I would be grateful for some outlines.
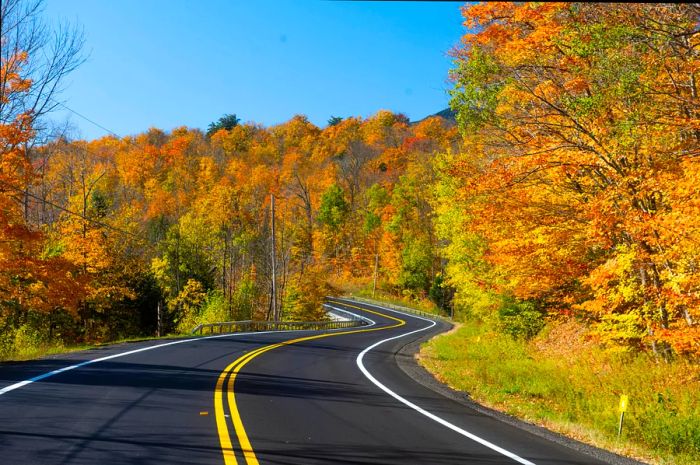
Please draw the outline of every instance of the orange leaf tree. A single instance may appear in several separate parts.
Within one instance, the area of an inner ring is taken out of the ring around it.
[[[597,5],[581,3],[494,3],[464,7],[465,23],[477,31],[464,37],[462,46],[456,49],[452,106],[458,111],[458,120],[473,153],[456,161],[451,168],[463,178],[463,195],[470,199],[471,228],[487,240],[486,259],[500,270],[506,284],[504,289],[523,299],[536,299],[547,308],[576,307],[596,315],[636,313],[652,347],[675,331],[682,333],[695,324],[696,298],[700,277],[695,270],[694,242],[699,238],[693,196],[700,133],[697,128],[698,104],[696,78],[698,64],[697,6],[682,5]]]

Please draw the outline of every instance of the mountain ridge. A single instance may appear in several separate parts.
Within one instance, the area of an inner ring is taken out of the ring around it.
[[[409,124],[413,125],[417,124],[429,118],[437,116],[441,117],[451,124],[457,124],[456,117],[456,112],[449,107],[416,121],[413,121]]]

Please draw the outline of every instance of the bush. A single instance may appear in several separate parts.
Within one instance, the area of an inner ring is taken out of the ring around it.
[[[256,287],[254,278],[249,275],[240,280],[232,298],[232,320],[241,320],[254,319],[255,303],[261,291]]]
[[[223,295],[220,291],[212,291],[207,296],[206,300],[202,306],[200,315],[197,318],[197,323],[202,324],[230,321],[231,317],[226,301]]]
[[[189,279],[184,287],[176,297],[169,302],[169,306],[174,314],[174,319],[177,325],[178,332],[183,333],[189,333],[195,326],[203,305],[207,298],[207,294],[202,284],[198,281],[193,279]]]
[[[632,313],[628,314],[614,314],[604,315],[599,323],[594,326],[592,333],[599,336],[603,344],[607,346],[620,346],[626,349],[633,348],[639,348],[646,333],[642,319],[637,315]]]
[[[409,237],[406,241],[401,254],[402,261],[401,270],[398,277],[397,284],[407,295],[412,295],[417,294],[423,296],[428,291],[430,284],[430,272],[432,260],[431,250],[431,246],[428,241],[423,238]]]
[[[312,321],[323,320],[327,318],[325,309],[322,305],[326,295],[329,293],[329,288],[325,281],[323,273],[319,270],[308,269],[304,274],[293,278],[286,291],[282,304],[282,317],[284,320],[297,321]]]
[[[498,315],[498,327],[501,331],[510,335],[516,339],[522,339],[529,340],[539,333],[545,326],[544,314],[538,310],[535,304],[530,301],[519,302],[513,299],[507,299],[499,310]]]
[[[38,329],[25,324],[16,329],[14,336],[14,351],[18,354],[25,354],[34,352],[44,343],[43,339]]]
[[[435,278],[429,290],[429,296],[431,301],[440,309],[445,311],[449,311],[451,307],[454,294],[454,289],[446,283],[443,274],[438,274]]]
[[[0,360],[7,359],[23,359],[35,357],[49,351],[63,348],[63,343],[60,332],[52,331],[52,325],[56,325],[56,315],[60,316],[60,312],[50,313],[28,311],[20,318],[12,319],[12,325],[6,319],[0,334]],[[73,323],[72,318],[68,318],[68,324]]]

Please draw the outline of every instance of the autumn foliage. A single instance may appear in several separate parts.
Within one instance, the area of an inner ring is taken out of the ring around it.
[[[466,213],[460,225],[482,246],[472,248],[474,259],[483,262],[491,276],[486,285],[555,313],[577,312],[596,322],[600,339],[650,347],[657,353],[700,353],[698,244],[700,229],[698,195],[698,162],[700,135],[698,131],[698,8],[691,5],[552,3],[488,3],[463,8],[467,26],[473,29],[454,52],[457,66],[453,71],[452,103],[465,138],[466,150],[447,161],[442,171],[456,186],[451,193]],[[466,279],[471,286],[477,277]]]
[[[30,91],[32,82],[26,76],[27,54],[18,54],[0,63],[0,80],[3,90],[0,94],[0,107],[3,117],[0,123],[0,326],[13,329],[27,323],[29,310],[45,315],[60,310],[75,314],[83,291],[83,283],[76,274],[76,267],[70,260],[47,252],[44,248],[46,237],[43,231],[28,224],[24,207],[26,199],[22,191],[34,181],[34,171],[26,147],[33,134],[31,111],[10,112],[6,109]],[[13,345],[14,341],[4,337],[0,339],[0,348]]]
[[[272,319],[273,301],[284,319],[323,318],[319,303],[336,285],[351,282],[381,290],[405,298],[432,298],[441,308],[498,319],[501,328],[516,337],[532,337],[549,319],[573,315],[589,324],[591,338],[602,344],[651,351],[667,359],[674,354],[696,357],[700,352],[700,271],[699,120],[697,6],[675,5],[498,2],[466,6],[463,11],[468,32],[454,51],[452,103],[459,126],[438,116],[412,123],[404,115],[381,110],[371,117],[332,118],[328,127],[318,127],[301,114],[270,128],[227,114],[205,131],[184,127],[88,141],[53,140],[37,144],[31,111],[14,113],[0,124],[0,322],[5,328],[2,345],[6,348],[27,329],[68,342],[187,330],[203,320]],[[27,56],[20,53],[2,61],[2,105],[12,105],[34,85],[23,71]],[[276,197],[276,293],[272,293],[270,196]]]
[[[27,151],[8,152],[22,162],[22,178],[13,176],[15,191],[2,193],[14,217],[5,221],[16,238],[12,259],[22,263],[15,268],[4,266],[6,280],[25,283],[4,294],[25,314],[54,310],[40,329],[53,328],[65,342],[105,340],[137,334],[188,330],[204,320],[270,319],[273,297],[284,319],[325,319],[320,303],[331,291],[328,280],[371,279],[377,262],[380,287],[396,293],[405,288],[417,295],[425,295],[439,262],[427,212],[429,189],[423,167],[433,150],[445,150],[459,138],[455,125],[438,117],[411,125],[405,117],[384,110],[368,119],[348,118],[321,130],[302,115],[269,129],[253,123],[230,125],[205,134],[198,129],[178,128],[166,133],[156,128],[132,137],[118,138],[110,136],[90,142],[59,139]],[[276,197],[276,231],[277,293],[271,294],[271,195]],[[414,264],[413,252],[423,258]],[[402,224],[408,218],[421,221]]]

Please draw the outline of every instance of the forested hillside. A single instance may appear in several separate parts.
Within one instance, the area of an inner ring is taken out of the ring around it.
[[[321,299],[334,290],[328,285],[372,277],[376,267],[381,288],[424,297],[442,267],[431,223],[430,188],[434,175],[430,161],[434,152],[452,150],[458,140],[456,128],[437,116],[412,127],[404,116],[383,111],[365,120],[358,118],[335,119],[326,129],[317,128],[302,115],[270,128],[239,122],[235,116],[223,117],[206,132],[182,127],[166,132],[156,128],[129,138],[106,137],[92,142],[57,140],[19,155],[32,174],[6,180],[18,189],[6,192],[12,206],[7,222],[21,225],[27,236],[18,242],[5,242],[5,256],[20,265],[22,279],[12,279],[17,271],[4,270],[9,298],[2,319],[11,331],[3,332],[8,349],[17,337],[57,337],[67,341],[96,341],[156,332],[158,305],[162,308],[162,332],[189,331],[199,321],[271,318],[271,196],[275,197],[277,288],[275,297],[283,319],[322,319]]]
[[[317,127],[302,115],[270,128],[227,114],[204,131],[195,128],[153,129],[126,138],[109,135],[97,140],[38,139],[37,106],[18,105],[45,88],[29,76],[32,50],[3,51],[0,174],[0,351],[7,355],[24,345],[100,341],[133,336],[185,332],[201,321],[271,318],[275,306],[283,319],[320,319],[322,296],[356,286],[379,290],[406,299],[430,299],[459,318],[471,316],[493,320],[515,337],[532,337],[547,323],[573,317],[586,324],[590,339],[601,345],[649,352],[667,359],[679,355],[693,359],[700,352],[698,242],[700,226],[698,184],[698,8],[691,5],[514,4],[495,3],[464,7],[468,32],[454,51],[452,106],[458,125],[437,115],[412,124],[402,115],[383,110],[370,117],[331,118],[327,127]],[[272,294],[271,197],[275,198],[276,293]]]

